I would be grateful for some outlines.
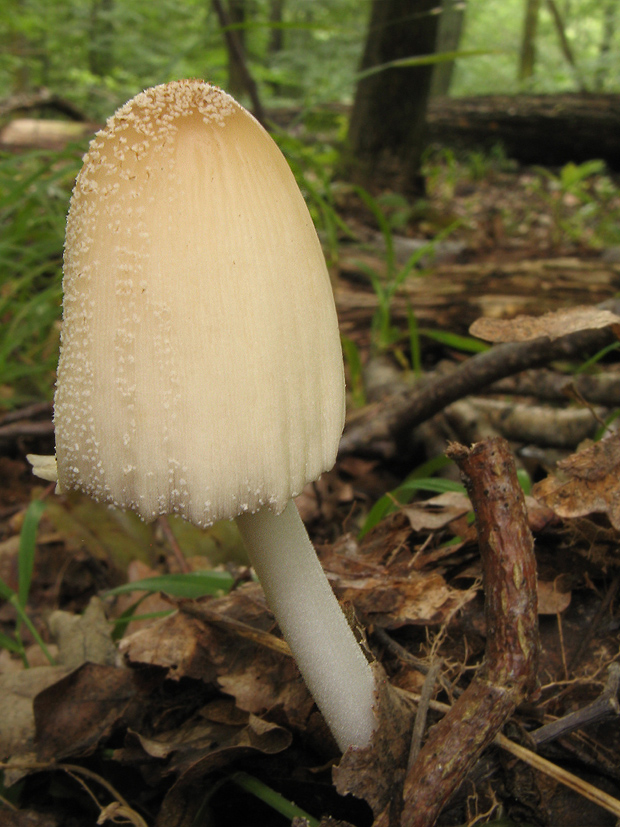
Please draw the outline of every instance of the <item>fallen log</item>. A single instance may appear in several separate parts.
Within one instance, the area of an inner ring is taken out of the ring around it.
[[[604,160],[612,170],[620,170],[620,94],[562,94],[558,95],[499,95],[458,98],[436,98],[431,101],[427,113],[428,142],[455,147],[490,150],[494,145],[501,144],[509,157],[526,164],[538,164],[548,166],[562,166],[571,161],[577,163],[596,158]]]
[[[564,307],[580,305],[595,305],[613,298],[620,290],[620,264],[606,261],[602,258],[584,259],[564,257],[551,259],[535,259],[516,262],[481,262],[462,264],[453,263],[441,264],[426,273],[409,276],[391,302],[391,319],[406,331],[408,307],[413,308],[420,325],[466,334],[470,324],[479,317],[507,318],[522,314],[537,315]],[[380,255],[352,246],[343,249],[339,262],[339,280],[335,292],[341,330],[360,344],[367,344],[371,320],[378,307],[377,297],[364,274],[364,267],[374,270],[381,278],[385,273],[385,264]]]

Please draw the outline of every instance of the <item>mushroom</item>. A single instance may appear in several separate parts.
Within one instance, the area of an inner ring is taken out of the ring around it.
[[[309,689],[341,749],[367,746],[375,725],[373,673],[329,585],[292,498],[334,464],[344,419],[344,376],[336,312],[328,273],[309,212],[285,158],[263,127],[229,95],[205,82],[185,79],[146,90],[121,107],[93,139],[73,191],[66,230],[62,340],[55,400],[56,463],[60,490],[79,489],[98,501],[134,511],[147,521],[173,512],[202,527],[224,518],[235,518],[265,595]],[[48,480],[54,474],[49,461],[33,458]]]

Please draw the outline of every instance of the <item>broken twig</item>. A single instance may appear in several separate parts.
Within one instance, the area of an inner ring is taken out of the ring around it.
[[[486,661],[467,689],[442,720],[431,729],[426,742],[406,777],[402,827],[430,827],[485,747],[491,743],[502,726],[522,700],[535,689],[538,651],[536,572],[532,537],[529,529],[523,495],[517,480],[514,462],[507,441],[497,438],[478,443],[470,449],[452,444],[447,454],[456,461],[462,472],[475,510],[485,585],[485,607],[487,631]]]

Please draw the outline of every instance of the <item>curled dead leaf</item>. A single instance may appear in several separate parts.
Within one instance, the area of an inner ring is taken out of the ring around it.
[[[570,591],[564,592],[559,590],[557,586],[557,582],[551,582],[539,580],[537,585],[538,605],[538,614],[558,614],[566,610],[570,604],[572,595]]]
[[[417,532],[422,531],[430,531],[443,528],[456,519],[471,511],[472,507],[469,498],[466,494],[458,492],[445,492],[435,497],[403,507],[402,510],[406,515],[413,530]]]
[[[589,444],[581,450],[558,463],[557,467],[558,475],[550,476],[535,485],[532,494],[561,517],[568,518],[578,517],[596,513],[606,513],[615,530],[620,531],[620,434],[615,434],[598,442]]]
[[[529,341],[542,337],[554,340],[571,333],[583,330],[598,329],[611,326],[620,326],[620,316],[607,310],[602,310],[595,307],[581,306],[548,313],[538,317],[522,315],[512,319],[495,319],[484,317],[476,320],[469,328],[470,334],[489,342],[500,343]]]

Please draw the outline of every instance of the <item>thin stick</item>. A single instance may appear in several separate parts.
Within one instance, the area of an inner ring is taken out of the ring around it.
[[[415,718],[410,749],[407,771],[411,769],[420,752],[427,719],[430,701],[442,666],[442,660],[436,660],[429,668],[425,679]]]
[[[539,728],[531,734],[534,741],[538,746],[550,742],[575,730],[602,720],[608,717],[620,715],[620,704],[618,700],[618,693],[620,689],[620,664],[612,663],[608,668],[608,679],[605,688],[599,697],[586,706]]]
[[[501,734],[497,734],[496,742],[500,747],[536,769],[550,776],[594,803],[613,813],[616,817],[620,817],[620,801],[586,782],[542,757],[511,741]]]

